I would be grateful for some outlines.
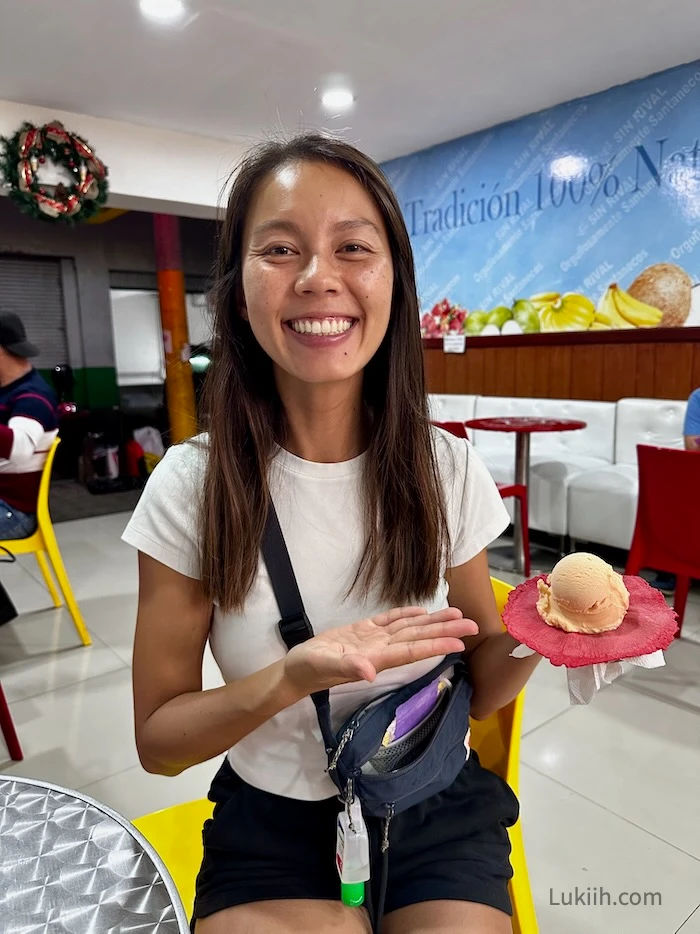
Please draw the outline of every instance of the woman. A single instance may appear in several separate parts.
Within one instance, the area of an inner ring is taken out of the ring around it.
[[[377,165],[348,144],[308,134],[286,143],[268,143],[245,160],[234,182],[220,240],[214,295],[216,344],[207,400],[209,435],[171,449],[152,477],[124,537],[139,549],[140,588],[134,666],[136,736],[141,762],[148,771],[173,775],[197,763],[228,753],[209,793],[217,808],[204,830],[205,854],[196,889],[196,934],[326,932],[353,934],[370,930],[367,912],[342,906],[334,861],[337,803],[310,693],[332,687],[332,713],[338,725],[366,699],[423,675],[446,653],[466,651],[473,688],[472,716],[485,717],[517,696],[537,661],[511,659],[514,641],[503,634],[490,584],[485,547],[507,526],[508,517],[490,476],[466,443],[430,427],[427,410],[414,271],[409,239],[396,199]],[[502,934],[510,930],[508,826],[518,817],[514,794],[472,755],[452,787],[393,819],[384,932],[472,932]],[[276,630],[279,614],[260,549],[269,496],[275,505],[315,637],[287,653]],[[227,685],[202,692],[201,665],[208,638]]]

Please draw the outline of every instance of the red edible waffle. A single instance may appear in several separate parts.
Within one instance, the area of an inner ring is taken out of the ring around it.
[[[676,613],[667,604],[662,594],[641,578],[624,575],[623,579],[630,595],[629,609],[618,629],[600,633],[572,633],[547,625],[540,616],[537,609],[539,594],[537,580],[547,578],[543,575],[520,585],[511,593],[503,614],[503,620],[508,632],[516,639],[548,659],[555,665],[570,668],[582,667],[646,655],[669,646],[678,628]]]

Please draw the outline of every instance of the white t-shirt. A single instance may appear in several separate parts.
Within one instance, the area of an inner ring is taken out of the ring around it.
[[[390,607],[373,592],[365,599],[354,592],[345,598],[365,547],[360,496],[363,455],[346,462],[329,464],[306,462],[280,448],[271,466],[270,489],[308,616],[316,633],[371,616]],[[202,444],[187,443],[171,448],[154,472],[124,534],[124,541],[185,576],[198,578],[197,518],[206,461],[206,438]],[[303,800],[318,800],[333,796],[337,790],[326,773],[327,760],[312,700],[306,698],[267,721],[234,746],[227,755],[234,770],[249,784],[272,793]],[[510,521],[497,489],[482,461],[468,442],[434,428],[452,546],[444,567],[456,567],[470,560],[500,535]],[[286,651],[277,629],[280,616],[263,559],[242,614],[223,614],[215,606],[210,637],[211,648],[226,683],[245,677],[283,658]],[[437,664],[438,658],[382,672],[373,684],[363,682],[336,687],[331,692],[332,716],[337,728],[360,705],[382,692],[418,678]],[[423,601],[429,612],[447,607],[447,583],[442,580],[432,600]]]

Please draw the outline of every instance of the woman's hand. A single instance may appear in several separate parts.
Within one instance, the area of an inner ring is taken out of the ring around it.
[[[435,657],[463,651],[462,637],[475,635],[478,631],[476,623],[463,617],[461,611],[455,608],[448,608],[428,614],[423,607],[403,607],[324,632],[294,647],[285,658],[285,679],[296,689],[309,694],[341,684],[365,680],[372,683],[380,671]]]

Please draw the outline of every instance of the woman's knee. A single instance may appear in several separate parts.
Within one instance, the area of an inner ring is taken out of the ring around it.
[[[471,902],[437,900],[424,902],[397,910],[386,916],[382,929],[383,934],[466,934],[512,934],[512,925],[510,917],[504,912],[490,906]]]
[[[335,934],[371,934],[371,927],[366,911],[348,908],[338,901],[301,900],[273,900],[236,906],[219,912],[197,921],[194,934],[310,934],[310,932],[331,931]]]

